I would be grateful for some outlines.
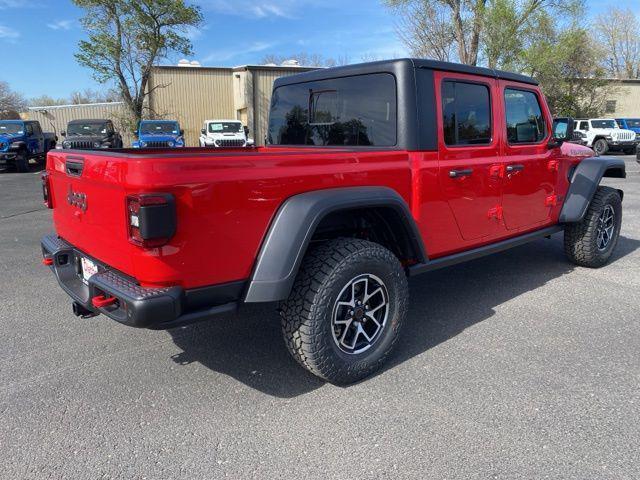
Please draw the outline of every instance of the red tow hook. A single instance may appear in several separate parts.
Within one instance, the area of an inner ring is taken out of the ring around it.
[[[51,266],[55,263],[54,262],[53,258],[49,257],[44,257],[42,260],[42,264],[46,266]]]
[[[107,297],[104,295],[98,295],[100,296],[93,297],[92,300],[92,305],[97,308],[103,308],[114,304],[118,301],[116,297]]]

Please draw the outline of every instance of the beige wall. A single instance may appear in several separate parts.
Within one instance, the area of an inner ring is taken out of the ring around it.
[[[622,80],[613,90],[614,94],[607,98],[607,100],[615,100],[616,104],[615,113],[607,113],[606,116],[619,117],[627,117],[640,118],[640,80]]]
[[[149,105],[151,112],[162,118],[178,120],[185,131],[185,138],[187,146],[198,146],[198,140],[204,119],[236,119],[233,98],[233,79],[229,68],[159,67],[153,69],[149,87],[151,92],[149,99]]]
[[[117,129],[121,134],[123,138],[124,146],[129,146],[132,139],[130,132],[124,130],[120,124],[119,119],[123,117],[125,111],[122,103],[110,103],[106,104],[94,104],[40,107],[31,107],[27,115],[29,119],[39,121],[44,131],[55,131],[59,138],[60,143],[62,139],[60,132],[66,130],[68,122],[72,120],[85,119],[109,119],[113,121]]]
[[[150,110],[160,117],[179,120],[185,132],[187,146],[197,146],[203,122],[208,119],[238,119],[249,127],[250,133],[258,145],[263,145],[268,123],[268,115],[273,84],[276,78],[313,70],[309,68],[289,67],[247,66],[232,68],[200,67],[172,67],[160,66],[153,69],[149,87],[152,91],[149,100]]]

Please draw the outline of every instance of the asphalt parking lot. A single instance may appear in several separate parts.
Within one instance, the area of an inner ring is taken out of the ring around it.
[[[599,271],[575,267],[564,259],[561,235],[503,253],[415,278],[410,283],[412,303],[401,341],[387,370],[348,389],[324,384],[297,366],[285,349],[277,316],[271,306],[247,308],[237,315],[172,331],[134,330],[102,317],[82,321],[72,316],[70,301],[40,261],[39,238],[51,230],[50,212],[42,207],[38,173],[0,173],[0,325],[0,461],[2,478],[186,478],[296,478],[317,479],[420,478],[627,479],[640,478],[640,166],[634,157],[627,157],[628,179],[605,182],[625,188],[623,232],[612,263]]]

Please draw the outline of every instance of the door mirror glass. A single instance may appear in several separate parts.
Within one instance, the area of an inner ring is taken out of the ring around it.
[[[66,131],[61,131],[61,135],[62,137],[66,137]]]
[[[560,146],[564,141],[569,141],[573,138],[574,122],[573,118],[567,117],[562,117],[560,118],[555,118],[553,122],[552,138],[549,144],[550,147]]]
[[[206,129],[202,128],[204,129],[201,129],[201,133],[202,135],[206,135]]]

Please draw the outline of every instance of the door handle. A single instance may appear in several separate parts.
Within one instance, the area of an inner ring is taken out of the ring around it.
[[[452,178],[456,178],[473,175],[472,174],[474,169],[462,169],[460,170],[450,170],[449,173],[449,177]]]
[[[521,164],[515,164],[513,165],[509,165],[506,167],[506,171],[509,173],[520,171],[524,170],[525,166]]]

